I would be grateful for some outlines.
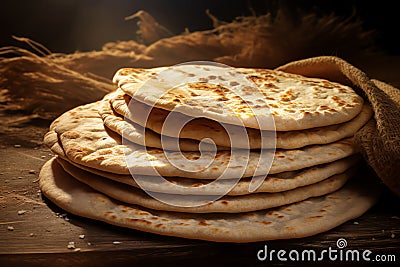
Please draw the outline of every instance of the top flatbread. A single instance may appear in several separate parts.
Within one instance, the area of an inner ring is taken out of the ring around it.
[[[194,117],[205,117],[216,121],[265,130],[289,131],[307,129],[341,123],[350,120],[360,113],[363,103],[363,99],[347,86],[321,79],[305,77],[272,70],[238,68],[229,70],[230,79],[221,78],[226,71],[218,67],[197,65],[187,66],[164,67],[151,69],[122,68],[114,75],[114,82],[128,95],[141,102],[164,109],[176,111]],[[256,86],[241,86],[239,73],[245,74]],[[199,71],[209,73],[207,77],[198,78]],[[271,113],[275,121],[275,127],[269,121]],[[259,124],[257,120],[264,122]],[[187,81],[178,86],[183,81]]]

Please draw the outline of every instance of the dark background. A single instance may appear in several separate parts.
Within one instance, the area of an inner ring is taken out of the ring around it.
[[[200,1],[180,0],[83,0],[1,0],[0,5],[0,46],[15,45],[22,46],[18,42],[12,39],[12,35],[30,38],[43,44],[53,52],[66,52],[99,50],[104,43],[111,41],[135,39],[137,27],[135,21],[125,21],[124,18],[142,9],[154,16],[156,20],[174,33],[179,34],[187,28],[191,31],[210,29],[213,24],[204,11],[208,9],[219,19],[229,21],[238,16],[256,14],[275,13],[278,7],[283,7],[295,13],[299,11],[312,11],[321,15],[334,13],[344,18],[354,14],[362,19],[365,30],[376,30],[376,46],[390,54],[400,54],[400,47],[397,36],[399,32],[399,16],[396,1],[320,1],[306,0],[288,1],[266,0],[204,0]]]

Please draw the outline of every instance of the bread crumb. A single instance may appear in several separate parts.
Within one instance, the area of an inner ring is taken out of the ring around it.
[[[13,226],[9,226],[6,228],[10,231],[13,231],[14,229],[14,227]]]
[[[83,235],[79,235],[80,240],[81,239],[84,239],[85,237],[85,235],[81,234]]]
[[[394,237],[395,239],[395,234],[393,232],[391,235],[392,240]]]
[[[26,213],[28,211],[24,210],[19,210],[18,213],[18,215],[22,215]]]
[[[29,170],[28,173],[31,174],[35,174],[37,172],[34,170]]]
[[[30,233],[29,236],[32,237],[34,236],[34,233]]]
[[[21,145],[17,144],[15,144],[14,147],[17,148],[21,148]]]
[[[67,246],[68,249],[75,249],[75,243],[73,242],[69,242],[69,244]]]
[[[114,241],[113,244],[116,245],[123,243],[119,241]]]
[[[353,222],[354,225],[359,225],[359,223],[357,222]]]
[[[76,248],[75,247],[74,252],[80,252],[81,248]]]

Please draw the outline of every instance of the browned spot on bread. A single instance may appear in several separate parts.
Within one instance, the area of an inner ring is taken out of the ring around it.
[[[321,218],[324,216],[319,215],[308,217],[311,219],[316,219]]]
[[[71,139],[75,139],[80,137],[80,133],[75,131],[68,131],[64,133],[63,132],[62,137],[63,137]]]
[[[70,153],[79,153],[83,152],[82,149],[76,148],[78,149],[74,148],[70,148],[66,150]]]
[[[295,113],[295,110],[291,109],[289,109],[285,108],[284,111],[291,113]]]
[[[334,86],[330,83],[327,81],[322,81],[322,87],[329,88],[334,88]]]
[[[202,220],[197,224],[203,226],[207,226],[211,224],[209,224],[204,220]]]
[[[248,75],[248,79],[249,79],[253,82],[255,83],[259,80],[261,80],[261,78],[257,76],[253,75],[249,76]]]
[[[141,223],[149,225],[153,224],[152,223],[146,220],[141,219],[129,218],[128,219],[129,221],[134,222]]]
[[[162,154],[164,152],[160,150],[147,150],[148,153],[152,155]]]
[[[266,87],[278,89],[279,87],[272,83],[267,82],[263,84],[266,86]]]
[[[268,221],[267,222],[263,221],[264,222],[260,222],[266,225],[272,224],[272,222]]]
[[[225,201],[221,201],[222,204],[227,205],[228,205],[228,202],[224,200]]]

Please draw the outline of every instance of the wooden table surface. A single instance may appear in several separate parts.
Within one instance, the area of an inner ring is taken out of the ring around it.
[[[113,226],[68,214],[44,198],[40,193],[38,186],[38,174],[41,167],[53,155],[42,143],[42,138],[50,122],[38,119],[16,127],[2,127],[0,133],[0,244],[0,266],[111,266],[133,266],[133,264],[165,266],[172,265],[176,266],[185,265],[199,266],[219,264],[250,266],[256,265],[265,266],[268,262],[259,262],[256,257],[257,252],[266,245],[271,249],[312,249],[321,250],[329,247],[336,248],[337,238],[345,238],[350,249],[370,249],[374,254],[394,254],[400,263],[400,199],[386,189],[375,207],[359,218],[348,222],[328,232],[307,238],[243,244],[216,243],[161,236]],[[73,241],[78,251],[66,247]],[[8,113],[7,118],[13,118]]]

